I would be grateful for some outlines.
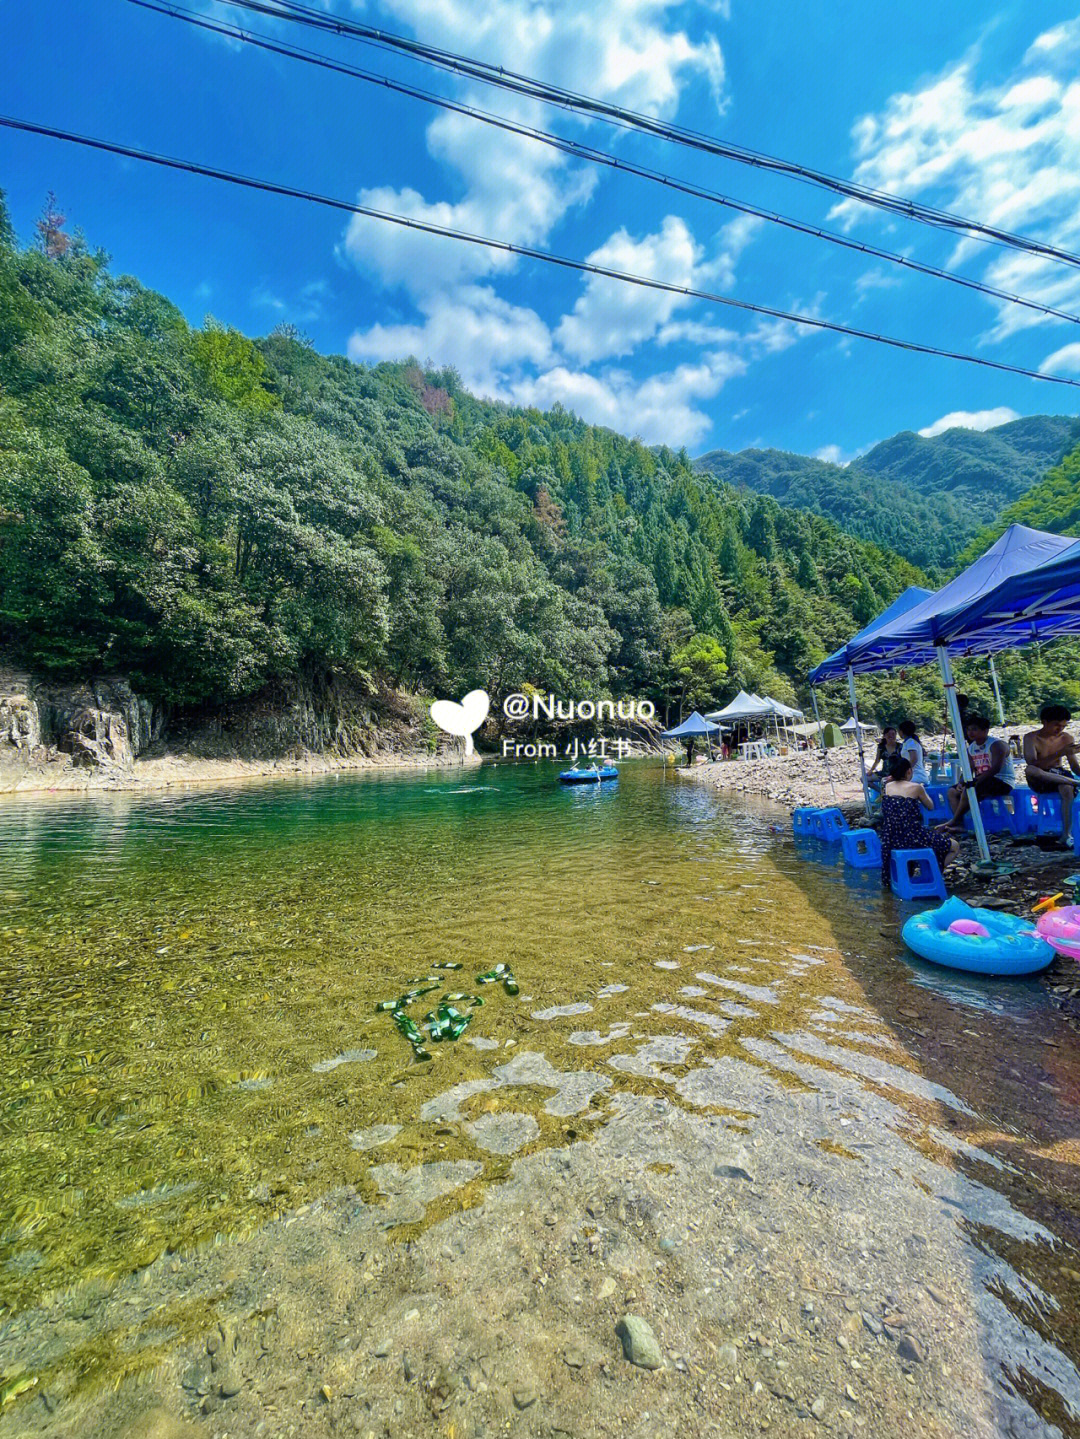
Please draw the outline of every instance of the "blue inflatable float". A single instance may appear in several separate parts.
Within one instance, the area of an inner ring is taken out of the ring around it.
[[[564,784],[595,783],[603,781],[614,780],[618,778],[618,769],[610,765],[606,765],[598,770],[594,768],[582,770],[576,768],[560,772],[559,777],[560,782]]]
[[[1054,957],[1053,947],[1034,932],[1031,922],[1012,915],[970,906],[954,895],[939,907],[910,917],[903,926],[902,937],[910,949],[926,960],[947,967],[986,975],[1013,976],[1033,974],[1047,967]]]

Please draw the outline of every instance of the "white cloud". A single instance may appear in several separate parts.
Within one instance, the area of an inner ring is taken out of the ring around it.
[[[975,55],[956,63],[916,92],[894,94],[879,114],[863,116],[854,126],[855,178],[861,185],[919,198],[1001,228],[1039,237],[1071,250],[1080,249],[1080,81],[1062,53],[1080,41],[1080,20],[1039,35],[1013,73],[1001,85],[979,81]],[[1011,250],[988,248],[969,239],[960,240],[949,262],[954,267],[975,258],[987,283],[1075,313],[1080,306],[1080,271]],[[1036,311],[995,301],[997,321],[988,338],[998,341],[1021,329],[1048,321]],[[847,199],[832,209],[850,226],[873,212]]]
[[[721,352],[695,364],[685,364],[639,381],[625,370],[611,369],[596,375],[561,365],[514,386],[514,398],[517,403],[547,408],[558,402],[588,422],[613,428],[651,443],[664,443],[674,446],[696,444],[711,428],[712,418],[700,408],[700,402],[714,397],[730,377],[743,373],[747,366],[740,357]]]
[[[1039,371],[1044,374],[1065,371],[1080,372],[1080,343],[1072,343],[1061,348],[1048,355],[1039,366]]]
[[[985,431],[1019,418],[1018,412],[1006,406],[974,412],[960,411],[950,412],[918,432],[922,437],[931,438],[953,428],[963,428],[979,431]]]
[[[1037,60],[1061,64],[1067,61],[1073,52],[1080,48],[1080,16],[1075,19],[1060,24],[1040,34],[1032,43],[1025,57],[1027,61]]]
[[[466,386],[483,397],[511,399],[508,377],[525,365],[542,366],[552,361],[552,339],[546,323],[531,309],[514,305],[498,296],[490,286],[470,285],[429,296],[423,301],[424,318],[421,324],[376,325],[351,335],[347,351],[353,360],[372,362],[401,360],[412,354],[422,361],[430,357],[437,366],[452,365],[458,369]]]
[[[695,42],[667,24],[670,0],[613,0],[601,7],[580,4],[580,0],[383,0],[383,10],[421,32],[426,42],[478,57],[656,115],[674,114],[684,79],[695,74],[707,76],[718,102],[723,82],[723,58],[714,37]],[[461,114],[443,112],[432,120],[426,131],[428,152],[448,169],[461,198],[432,201],[413,188],[371,187],[360,191],[360,204],[515,244],[542,246],[570,209],[590,199],[598,173],[541,143],[487,127]],[[347,226],[342,251],[352,262],[375,273],[384,284],[402,286],[414,295],[514,268],[514,256],[401,229],[357,216]],[[550,124],[550,112],[524,98],[500,96],[499,112],[522,123]],[[463,101],[490,107],[490,94],[480,88],[460,90]]]
[[[630,287],[621,281],[590,275],[571,313],[563,317],[557,332],[560,344],[569,355],[582,362],[628,355],[643,341],[651,338],[686,300],[669,292]],[[701,252],[684,220],[671,214],[665,218],[659,232],[636,239],[621,228],[587,257],[590,263],[681,286],[693,286]]]
[[[692,71],[706,75],[718,97],[724,78],[722,54],[712,35],[694,43],[683,30],[667,28],[667,12],[679,10],[670,0],[608,0],[602,5],[581,4],[581,0],[383,0],[382,9],[424,35],[425,42],[472,55],[564,86],[657,115],[674,114],[684,76]]]
[[[822,447],[814,452],[814,457],[820,460],[839,465],[845,465],[849,462],[849,458],[838,444],[830,444]]]
[[[879,266],[868,271],[857,277],[854,283],[859,301],[863,300],[870,292],[892,289],[898,287],[902,282],[900,274],[896,271],[887,271]]]

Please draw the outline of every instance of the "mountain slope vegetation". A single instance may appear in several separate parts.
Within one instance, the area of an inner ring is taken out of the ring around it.
[[[850,533],[898,552],[936,577],[950,572],[975,534],[1036,484],[1080,436],[1080,422],[1070,416],[1032,416],[1013,421],[983,432],[958,427],[928,438],[907,430],[877,445],[844,468],[812,457],[773,450],[713,451],[699,458],[697,467],[725,482],[828,517]]]
[[[567,697],[634,696],[672,714],[724,700],[740,686],[807,701],[806,672],[922,575],[907,559],[846,533],[829,519],[699,474],[685,451],[653,449],[556,408],[546,413],[477,400],[453,373],[404,361],[369,368],[319,353],[289,328],[255,341],[210,319],[195,329],[167,299],[120,275],[79,239],[46,231],[34,245],[19,246],[0,202],[0,658],[55,680],[123,674],[146,696],[184,715],[337,677],[378,697],[394,691],[455,696],[480,685],[496,696],[531,686]],[[870,678],[860,689],[867,714],[936,718],[941,706],[932,674]],[[1006,677],[1013,702],[1026,706],[1043,679],[1022,667]]]
[[[370,369],[317,353],[296,333],[280,332],[257,342],[211,321],[194,330],[168,300],[109,270],[106,258],[67,236],[20,248],[5,217],[0,225],[0,646],[5,656],[53,677],[122,672],[151,697],[182,707],[214,705],[300,675],[337,674],[426,693],[458,693],[480,684],[496,694],[531,684],[566,694],[633,694],[669,707],[710,702],[742,684],[787,694],[813,663],[919,575],[906,561],[847,535],[826,519],[737,492],[696,474],[686,452],[653,450],[556,409],[546,414],[480,402],[463,390],[454,372],[425,370],[412,361]]]

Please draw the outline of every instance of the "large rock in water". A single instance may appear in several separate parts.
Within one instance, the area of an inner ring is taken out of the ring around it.
[[[644,1318],[628,1313],[617,1323],[616,1332],[621,1340],[625,1358],[634,1365],[650,1370],[662,1368],[663,1359],[660,1347],[652,1328]]]

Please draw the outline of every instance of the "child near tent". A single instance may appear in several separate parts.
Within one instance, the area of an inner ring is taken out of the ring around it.
[[[923,785],[914,781],[911,761],[904,754],[897,754],[890,762],[882,798],[882,819],[879,831],[882,856],[882,884],[886,889],[891,885],[890,862],[893,849],[932,849],[941,869],[957,855],[959,847],[955,839],[941,829],[929,831],[925,828],[923,811],[933,810],[934,804]]]
[[[1025,735],[1023,745],[1027,783],[1036,794],[1047,795],[1057,794],[1061,799],[1062,831],[1059,843],[1064,847],[1069,847],[1074,794],[1080,772],[1077,756],[1078,745],[1065,730],[1072,714],[1063,704],[1047,704],[1040,712],[1041,727]],[[1071,775],[1064,767],[1067,762]]]
[[[978,800],[1010,795],[1015,784],[1015,777],[1010,749],[1004,740],[990,737],[990,721],[982,715],[968,713],[965,725],[968,753],[975,782],[975,793]],[[969,807],[969,793],[961,783],[948,789],[947,798],[954,818],[942,828],[948,831],[960,829]]]
[[[915,784],[922,785],[929,783],[929,774],[926,768],[924,748],[919,738],[915,724],[910,720],[903,720],[898,727],[901,739],[900,754],[909,760],[912,770],[912,780]]]

